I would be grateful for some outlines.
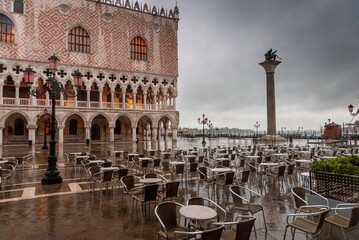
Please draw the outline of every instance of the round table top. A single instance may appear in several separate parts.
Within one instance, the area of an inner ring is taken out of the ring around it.
[[[229,160],[229,158],[216,158],[213,160],[220,161]]]
[[[103,171],[111,171],[111,170],[115,171],[119,170],[119,167],[101,167],[100,170]]]
[[[309,177],[310,173],[308,172],[303,172],[302,171],[301,176],[308,177]]]
[[[249,158],[259,158],[259,156],[255,156],[252,155],[248,156],[245,157]]]
[[[217,216],[217,212],[213,209],[205,206],[197,205],[191,205],[187,206],[181,207],[179,211],[181,215],[189,219],[194,220],[208,220],[213,218]]]
[[[128,156],[139,156],[139,154],[135,153],[129,153]]]
[[[146,157],[142,158],[139,158],[139,161],[148,160],[152,160],[152,158]]]
[[[274,154],[274,156],[287,156],[287,154],[283,153],[276,153],[278,154]]]
[[[90,156],[84,155],[79,155],[81,156],[76,156],[76,158],[88,158]]]
[[[106,161],[102,160],[90,160],[89,163],[103,163]]]
[[[338,157],[336,156],[323,156],[319,158],[323,159],[334,159]]]
[[[266,162],[264,163],[260,163],[260,165],[265,166],[277,166],[280,164],[276,163],[270,162]]]
[[[0,164],[7,163],[9,161],[5,160],[1,160],[3,161],[0,161]]]
[[[150,184],[162,182],[162,179],[158,178],[145,178],[138,181],[141,183],[146,184]]]
[[[298,160],[299,159],[293,161],[296,161],[294,162],[303,163],[310,163],[313,161],[309,160],[302,159]]]
[[[230,168],[211,168],[210,170],[213,172],[225,172],[234,171]]]
[[[185,162],[181,162],[175,161],[177,162],[170,162],[171,165],[178,165],[185,164]]]

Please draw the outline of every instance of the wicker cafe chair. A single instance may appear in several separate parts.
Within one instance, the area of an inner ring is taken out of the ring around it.
[[[165,192],[161,193],[160,191],[158,194],[158,195],[162,202],[168,199],[171,201],[173,200],[173,198],[177,199],[179,198],[178,191],[180,183],[179,181],[175,182],[168,182],[164,185],[165,187]]]
[[[179,231],[175,231],[175,238],[177,234],[178,235],[186,235],[188,236],[187,240],[191,236],[196,238],[199,234],[201,236],[200,240],[220,240],[222,239],[221,236],[223,232],[224,228],[224,226],[220,226],[220,227],[207,230],[203,231],[187,232]],[[176,237],[175,239],[177,239]]]
[[[255,218],[251,216],[240,216],[243,218],[248,218],[243,220],[232,222],[224,222],[212,223],[212,225],[220,225],[232,227],[230,226],[236,226],[235,228],[231,228],[228,230],[223,232],[221,240],[249,240],[256,218]]]
[[[207,175],[207,167],[199,167],[198,166],[197,171],[199,175],[199,179],[197,191],[197,194],[199,194],[200,183],[203,182],[207,184],[208,199],[210,196],[210,192],[209,194],[210,188],[210,183],[212,186],[212,193],[213,191],[213,184],[215,180],[214,178]]]
[[[321,195],[310,189],[301,187],[293,187],[291,190],[294,200],[296,209],[295,212],[295,213],[299,211],[300,210],[307,213],[313,212],[317,212],[320,210],[320,206],[319,208],[314,206],[315,207],[302,208],[302,210],[301,207],[310,205],[306,199],[305,201],[307,193],[308,194],[312,194],[317,196],[323,200],[325,206],[329,206],[329,202],[328,199],[327,199]]]
[[[320,209],[321,210],[317,212],[307,213],[301,213],[289,214],[286,219],[287,224],[284,235],[283,240],[285,240],[288,227],[292,227],[290,228],[295,230],[293,231],[291,231],[293,235],[291,239],[294,239],[295,231],[296,230],[299,230],[305,232],[306,234],[310,234],[312,239],[320,235],[325,218],[325,216],[329,213],[330,209],[330,207],[325,207]],[[307,218],[308,217],[312,217],[313,219],[317,216],[317,221],[314,221]],[[289,222],[289,217],[295,219],[291,222]],[[311,207],[309,206],[303,206],[302,208]]]
[[[1,165],[0,168],[0,189],[2,185],[3,186],[4,186],[5,189],[6,180],[11,177],[12,173],[12,171],[8,169],[3,169]]]
[[[236,211],[241,211],[249,213],[252,215],[259,212],[262,212],[263,220],[264,220],[265,232],[267,232],[267,227],[265,215],[262,204],[262,196],[258,193],[248,188],[243,187],[239,186],[231,186],[230,190],[233,200],[234,205],[233,218]],[[255,197],[260,199],[260,202],[256,203],[252,203],[249,199],[245,198],[245,196],[241,191],[248,193],[251,197],[251,195],[255,195]]]
[[[152,202],[157,203],[157,194],[159,185],[157,184],[150,184],[152,185],[147,185],[135,188],[134,189],[142,190],[143,192],[143,194],[132,195],[133,200],[137,202],[141,203],[141,216],[143,216],[143,213],[144,211],[145,213],[147,204],[148,204],[149,217],[151,213],[150,207]],[[132,207],[133,209],[133,204]]]
[[[175,231],[186,231],[188,227],[184,226],[180,226],[180,219],[179,208],[183,207],[183,205],[179,203],[175,202],[165,202],[160,204],[155,208],[155,214],[157,218],[161,225],[162,229],[158,232],[157,239],[163,238],[167,240],[176,239],[175,236]]]
[[[359,228],[358,224],[359,220],[359,205],[357,204],[339,204],[335,207],[337,208],[333,208],[330,210],[335,210],[335,214],[326,218],[325,219],[326,222],[330,224],[329,236],[329,238],[331,233],[333,225],[341,228],[343,235],[345,240],[347,239],[346,236],[345,231],[349,231],[352,230],[356,228],[358,235],[357,234],[357,239],[359,239]],[[351,210],[350,218],[347,218],[337,213],[337,210]]]

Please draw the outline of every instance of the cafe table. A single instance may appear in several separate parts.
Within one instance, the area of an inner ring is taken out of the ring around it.
[[[154,184],[162,182],[162,179],[158,178],[143,178],[145,179],[140,179],[139,182],[146,185],[147,184]]]
[[[199,205],[187,205],[189,206],[184,206],[179,209],[180,214],[184,217],[190,220],[188,223],[188,229],[190,229],[190,222],[193,221],[198,221],[209,220],[214,218],[217,216],[217,212],[213,209],[205,206]]]

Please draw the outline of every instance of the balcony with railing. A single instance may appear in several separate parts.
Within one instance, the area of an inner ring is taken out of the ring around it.
[[[86,108],[89,106],[90,108],[113,109],[124,109],[147,110],[152,110],[171,111],[175,110],[175,106],[171,105],[157,104],[150,104],[136,103],[136,106],[132,103],[127,103],[115,102],[113,103],[109,102],[89,101],[61,100],[56,100],[56,107]],[[40,99],[22,98],[18,98],[2,97],[2,105],[30,106],[51,106],[51,100],[47,99]]]

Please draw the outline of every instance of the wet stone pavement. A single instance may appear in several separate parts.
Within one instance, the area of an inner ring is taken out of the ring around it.
[[[135,146],[131,143],[126,143],[113,145],[107,144],[93,144],[88,147],[81,144],[73,144],[61,146],[58,150],[58,168],[63,178],[63,184],[46,186],[39,184],[47,168],[47,152],[43,153],[39,146],[30,149],[26,146],[6,146],[1,149],[2,156],[22,156],[32,152],[37,156],[33,167],[17,170],[11,185],[7,184],[0,192],[0,239],[40,239],[132,239],[145,240],[156,239],[157,233],[160,229],[160,225],[155,217],[152,204],[150,211],[142,219],[140,211],[140,206],[131,213],[128,203],[127,197],[119,193],[118,182],[114,193],[110,186],[107,192],[104,187],[101,196],[98,185],[94,192],[86,181],[85,174],[79,170],[75,171],[73,167],[64,166],[63,152],[72,152],[85,151],[95,155],[100,159],[104,159],[106,150],[111,150],[123,149],[131,152],[147,148],[158,148],[175,147],[171,143],[162,142],[151,146],[141,143]],[[263,204],[268,230],[266,234],[261,213],[255,213],[257,237],[252,233],[251,239],[282,239],[286,222],[286,216],[290,213],[294,213],[294,202],[289,188],[306,185],[299,179],[288,179],[288,186],[271,181],[266,181],[263,187],[257,188],[255,178],[251,178],[249,187],[263,195]],[[190,197],[197,196],[208,197],[208,189],[201,184],[199,193],[197,193],[197,186],[198,182],[194,179],[180,185],[180,198],[179,202],[184,204]],[[220,190],[214,198],[227,212],[227,221],[231,220],[233,207],[233,200],[226,190],[224,196]],[[185,149],[197,144],[198,142],[182,140],[176,145]],[[340,229],[333,228],[333,234],[331,239],[343,239]],[[241,143],[234,142],[214,142],[212,146],[223,145],[237,145]],[[328,226],[325,225],[322,239],[328,239]],[[305,235],[297,231],[295,239],[305,239]],[[357,239],[350,232],[347,239]],[[290,231],[287,232],[287,239],[291,239]]]

